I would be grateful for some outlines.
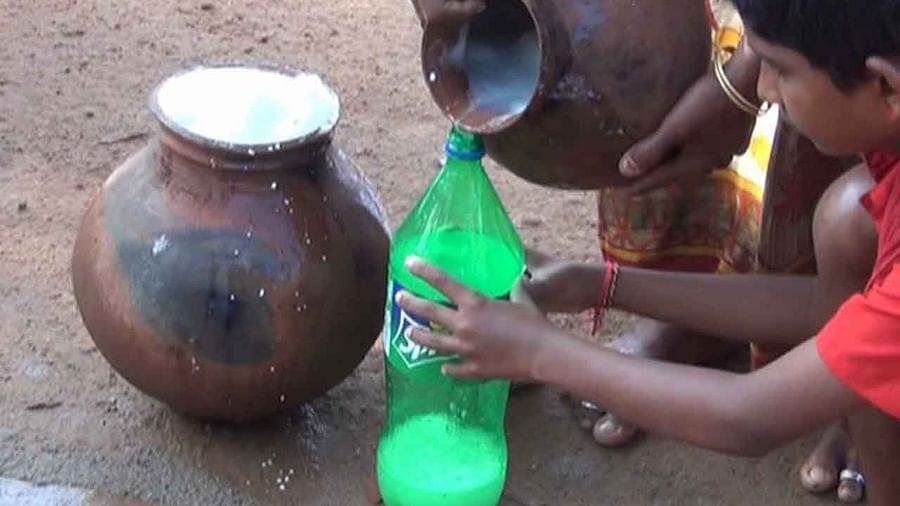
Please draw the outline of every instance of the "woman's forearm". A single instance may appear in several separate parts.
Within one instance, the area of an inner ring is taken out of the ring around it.
[[[817,278],[812,276],[747,274],[737,275],[678,273],[622,267],[620,271],[613,303],[617,308],[670,323],[679,327],[724,338],[765,343],[796,345],[816,332],[814,315],[817,304]]]

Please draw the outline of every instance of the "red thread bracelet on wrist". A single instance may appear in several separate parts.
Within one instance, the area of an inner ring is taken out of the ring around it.
[[[594,309],[591,335],[595,336],[598,330],[600,329],[605,311],[612,303],[616,288],[619,271],[619,265],[615,262],[605,258],[605,268],[603,281],[598,302]]]

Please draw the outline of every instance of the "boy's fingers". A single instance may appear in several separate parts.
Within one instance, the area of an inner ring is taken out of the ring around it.
[[[471,362],[462,362],[464,363],[450,364],[446,364],[442,367],[442,371],[445,375],[456,378],[465,379],[474,379],[483,377],[478,366]]]
[[[444,272],[428,264],[421,259],[416,257],[409,257],[405,263],[410,272],[426,281],[439,291],[445,295],[458,305],[471,299],[475,296],[470,290],[454,280]]]
[[[459,339],[452,335],[446,334],[440,334],[428,331],[421,328],[409,328],[407,331],[407,337],[418,344],[437,351],[448,354],[460,354],[466,348]]]
[[[423,299],[404,291],[398,293],[395,302],[404,310],[427,320],[437,323],[446,328],[454,329],[453,321],[454,311],[448,308]]]

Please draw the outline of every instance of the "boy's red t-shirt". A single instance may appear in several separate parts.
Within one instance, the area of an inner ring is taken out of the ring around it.
[[[846,301],[818,335],[817,346],[821,358],[836,376],[859,395],[883,411],[900,420],[900,266],[900,153],[878,152],[867,154],[864,158],[876,182],[874,188],[860,201],[873,218],[878,235],[876,264],[865,291],[852,297]]]

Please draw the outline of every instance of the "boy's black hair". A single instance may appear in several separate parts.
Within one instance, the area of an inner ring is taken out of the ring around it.
[[[795,50],[807,58],[812,65],[828,73],[836,85],[844,91],[849,91],[866,80],[867,73],[865,63],[869,56],[895,57],[900,56],[900,0],[733,0],[747,26],[766,41]]]

